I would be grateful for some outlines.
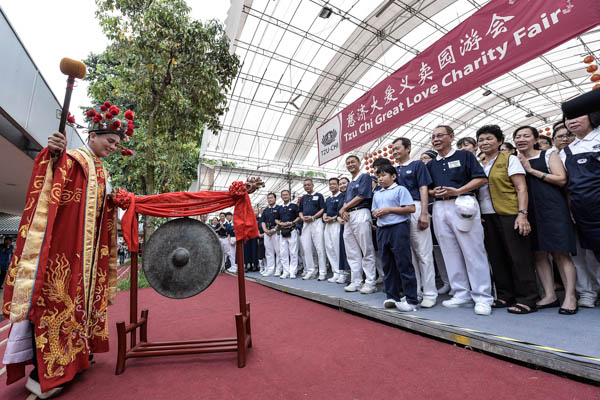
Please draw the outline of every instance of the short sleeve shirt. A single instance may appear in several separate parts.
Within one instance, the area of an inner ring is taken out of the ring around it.
[[[326,200],[325,205],[325,214],[329,217],[335,217],[338,215],[338,211],[342,206],[344,202],[344,193],[339,193],[335,196],[331,196]]]
[[[321,210],[325,208],[325,202],[324,198],[322,194],[313,192],[311,195],[307,193],[302,196],[301,201],[299,207],[299,212],[302,212],[304,216],[312,216],[316,214]]]
[[[280,214],[280,221],[283,222],[290,222],[295,220],[298,216],[299,209],[297,204],[290,202],[286,205],[281,205],[279,210]]]
[[[280,218],[280,206],[276,205],[272,207],[267,207],[263,212],[261,219],[261,222],[264,222],[268,229],[272,229],[276,225],[275,220],[281,219]]]
[[[359,196],[365,198],[359,203],[354,207],[363,207],[367,208],[371,206],[370,205],[372,196],[372,186],[371,179],[369,175],[363,173],[358,176],[348,184],[346,193],[345,202],[347,203],[351,201],[354,197]]]
[[[479,202],[481,211],[481,214],[494,214],[495,212],[492,202],[489,188],[489,184],[485,184],[484,186],[480,187],[478,197]],[[526,175],[526,173],[521,163],[517,157],[510,154],[508,164],[508,177],[518,174]],[[490,162],[484,167],[484,171],[487,177],[489,174],[497,156]]]
[[[397,183],[402,186],[406,187],[415,201],[421,200],[419,188],[423,186],[428,186],[433,182],[426,166],[421,160],[416,160],[397,167]]]
[[[438,156],[426,165],[429,171],[432,181],[431,188],[441,186],[448,187],[459,188],[465,185],[475,178],[485,178],[487,177],[482,167],[471,152],[464,150],[457,150],[453,149],[446,157],[442,157]]]
[[[372,210],[387,207],[399,207],[411,205],[415,205],[413,199],[409,191],[403,186],[398,185],[395,183],[386,189],[383,188],[375,193],[373,199]],[[377,226],[382,227],[397,224],[408,220],[409,216],[406,214],[395,214],[389,213],[377,219]]]
[[[584,153],[600,152],[600,126],[588,134],[582,139],[577,138],[568,146],[573,155]],[[566,163],[566,154],[563,149],[559,154],[562,161],[566,168],[565,161]]]

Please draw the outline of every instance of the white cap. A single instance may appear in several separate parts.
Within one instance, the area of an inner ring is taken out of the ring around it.
[[[474,222],[477,211],[477,204],[474,196],[467,195],[463,195],[458,197],[455,201],[455,210],[457,214],[457,218],[456,223],[457,229],[461,231],[466,232],[470,231]]]

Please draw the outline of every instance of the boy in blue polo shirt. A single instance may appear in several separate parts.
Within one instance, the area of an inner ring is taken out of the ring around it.
[[[418,305],[416,276],[412,261],[410,242],[409,214],[415,213],[415,206],[410,192],[404,187],[396,184],[397,174],[395,168],[389,164],[378,167],[377,172],[378,182],[382,189],[374,193],[372,205],[372,215],[377,218],[377,242],[384,272],[384,285],[387,298],[383,304],[386,309],[395,307],[402,312],[411,312],[416,310]],[[405,299],[401,300],[400,287],[404,293]]]

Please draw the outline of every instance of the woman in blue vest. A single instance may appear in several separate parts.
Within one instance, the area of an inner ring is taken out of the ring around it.
[[[565,298],[559,310],[559,314],[572,315],[578,311],[575,293],[576,275],[575,267],[569,253],[576,253],[575,235],[566,197],[561,189],[566,183],[567,179],[566,172],[558,155],[555,151],[538,150],[537,142],[539,134],[536,128],[529,126],[523,126],[516,129],[513,135],[513,140],[519,151],[518,157],[527,173],[526,177],[529,199],[529,214],[532,227],[532,238],[536,261],[536,266],[544,291],[544,296],[537,304],[538,309],[559,306],[559,301],[555,293],[552,275],[552,268],[548,258],[548,254],[552,255],[557,264],[565,290]]]
[[[493,280],[496,286],[497,298],[491,306],[495,308],[503,308],[508,306],[508,312],[516,314],[526,314],[537,311],[536,304],[538,297],[534,264],[535,258],[528,235],[532,231],[528,218],[528,196],[525,171],[516,156],[500,151],[500,147],[504,140],[504,135],[498,125],[487,125],[477,130],[476,136],[479,148],[485,155],[482,165],[490,183],[479,188],[479,200],[484,230],[484,242],[493,273]]]

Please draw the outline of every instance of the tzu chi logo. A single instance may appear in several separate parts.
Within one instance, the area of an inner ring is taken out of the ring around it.
[[[337,136],[337,132],[335,129],[331,129],[333,130],[329,130],[322,138],[321,141],[322,145],[327,146],[333,143],[335,140]]]

